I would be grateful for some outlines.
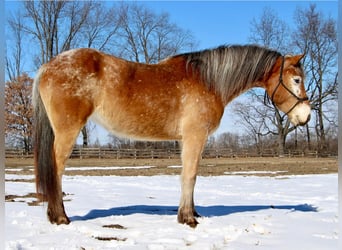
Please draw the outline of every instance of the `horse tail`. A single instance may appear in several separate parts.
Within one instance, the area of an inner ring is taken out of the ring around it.
[[[33,84],[33,88],[32,99],[34,110],[34,153],[35,175],[36,189],[38,197],[45,201],[55,201],[58,195],[58,181],[54,148],[54,133],[39,91],[39,87],[41,76],[44,71],[42,67],[38,72]]]

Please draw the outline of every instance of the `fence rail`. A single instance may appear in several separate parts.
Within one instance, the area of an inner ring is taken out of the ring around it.
[[[92,158],[107,159],[105,158],[118,159],[158,159],[156,158],[165,159],[178,159],[181,157],[181,153],[180,149],[121,149],[105,148],[99,147],[101,148],[74,148],[71,154],[70,158],[80,158],[78,159]],[[227,148],[223,148],[219,149],[205,149],[202,155],[202,158],[226,158],[259,157],[278,157],[277,151],[273,150],[265,150],[261,152],[256,152],[248,150],[241,150],[237,151]],[[33,152],[26,152],[22,149],[11,149],[7,148],[5,151],[6,158],[33,158]],[[287,151],[284,157],[318,157],[320,156],[317,151]],[[333,154],[327,154],[323,156],[330,157],[336,156]]]

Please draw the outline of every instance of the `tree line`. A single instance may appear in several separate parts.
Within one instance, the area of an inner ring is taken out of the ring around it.
[[[121,2],[111,3],[88,1],[27,1],[21,3],[22,8],[7,19],[6,29],[11,43],[7,43],[6,68],[7,81],[5,87],[5,98],[6,144],[10,147],[21,147],[28,151],[32,150],[32,119],[31,90],[33,80],[25,66],[30,61],[34,71],[60,53],[73,48],[82,47],[95,48],[132,61],[147,63],[155,63],[166,57],[182,52],[195,50],[198,42],[191,32],[171,23],[168,13],[156,13],[142,4]],[[302,128],[294,128],[289,122],[274,106],[266,100],[264,92],[254,89],[244,95],[245,101],[233,102],[233,109],[240,126],[244,128],[242,136],[226,133],[209,139],[206,147],[220,147],[224,145],[231,147],[244,148],[252,147],[262,151],[266,148],[276,148],[281,156],[288,148],[300,148],[319,151],[323,154],[337,148],[337,55],[336,20],[326,16],[317,9],[315,5],[310,5],[306,8],[298,8],[294,14],[295,27],[290,27],[269,8],[265,8],[260,16],[251,20],[249,42],[275,49],[284,54],[305,53],[303,64],[305,70],[307,91],[313,111],[310,123]],[[110,143],[112,147],[157,147],[161,148],[179,147],[178,142],[136,142],[111,136]],[[83,146],[88,146],[93,124],[88,123],[82,130]],[[27,52],[28,47],[33,49]]]
[[[217,135],[213,135],[209,137],[205,148],[208,150],[223,149],[228,149],[235,152],[249,151],[256,155],[261,155],[265,152],[270,152],[268,151],[276,152],[279,156],[278,145],[278,135],[272,134],[259,138],[256,142],[255,138],[246,133],[242,134],[236,133],[226,132]],[[337,127],[331,128],[331,127],[326,131],[327,150],[319,152],[319,147],[317,139],[308,144],[305,133],[298,128],[294,130],[294,132],[289,135],[286,141],[286,146],[282,155],[288,154],[286,152],[311,152],[316,151],[318,155],[324,156],[329,155],[337,155],[338,151],[338,141],[337,137],[338,131]],[[159,141],[161,142],[137,141],[123,138],[119,138],[112,135],[108,135],[110,138],[107,144],[102,144],[98,141],[96,141],[89,146],[93,148],[98,148],[102,147],[116,149],[146,149],[151,150],[155,149],[166,150],[173,149],[175,150],[180,149],[181,145],[176,141]]]

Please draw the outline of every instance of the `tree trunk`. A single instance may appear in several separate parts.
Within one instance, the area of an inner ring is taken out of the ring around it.
[[[81,131],[83,136],[83,148],[87,148],[88,146],[88,138],[89,140],[88,136],[88,132],[86,126],[84,126]]]
[[[307,139],[307,143],[308,149],[310,152],[311,148],[311,138],[309,129],[309,125],[307,124],[306,123],[306,127]]]
[[[327,146],[326,141],[325,132],[323,120],[323,115],[321,107],[320,107],[318,120],[317,129],[318,143],[319,154],[323,155],[325,154],[327,150]]]
[[[283,130],[279,130],[278,139],[278,156],[280,157],[284,157],[285,153],[285,141],[286,135],[285,135]]]

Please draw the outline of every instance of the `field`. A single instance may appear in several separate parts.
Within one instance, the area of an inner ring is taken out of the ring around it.
[[[176,216],[180,193],[179,176],[181,169],[179,160],[146,159],[142,160],[103,160],[97,159],[69,160],[63,182],[64,200],[66,211],[72,221],[70,225],[53,226],[46,219],[46,205],[37,202],[34,194],[35,190],[32,159],[7,160],[5,169],[6,201],[5,205],[6,249],[61,249],[76,250],[107,249],[141,250],[206,249],[210,250],[225,249],[246,250],[250,249],[277,250],[297,249],[324,250],[337,249],[338,233],[337,211],[338,207],[337,186],[337,160],[332,158],[234,158],[230,159],[203,159],[201,165],[195,191],[196,209],[202,216],[196,229],[177,223]]]
[[[202,159],[199,170],[199,176],[214,176],[223,175],[230,172],[243,175],[250,174],[262,176],[290,175],[315,174],[337,173],[337,158],[278,158],[274,157],[266,158],[259,158],[246,158]],[[181,159],[101,159],[69,159],[67,163],[66,175],[88,175],[103,176],[107,175],[130,176],[134,176],[138,175],[147,176],[159,175],[180,174],[181,168],[175,167],[171,168],[168,166],[181,166]],[[21,168],[24,166],[33,166],[33,159],[6,159],[6,168],[19,169],[21,174],[32,174],[32,167]],[[95,168],[89,170],[85,167],[112,167],[115,166],[122,167],[147,166],[150,168],[107,168]],[[79,171],[74,168],[70,169],[70,167],[80,167]]]

